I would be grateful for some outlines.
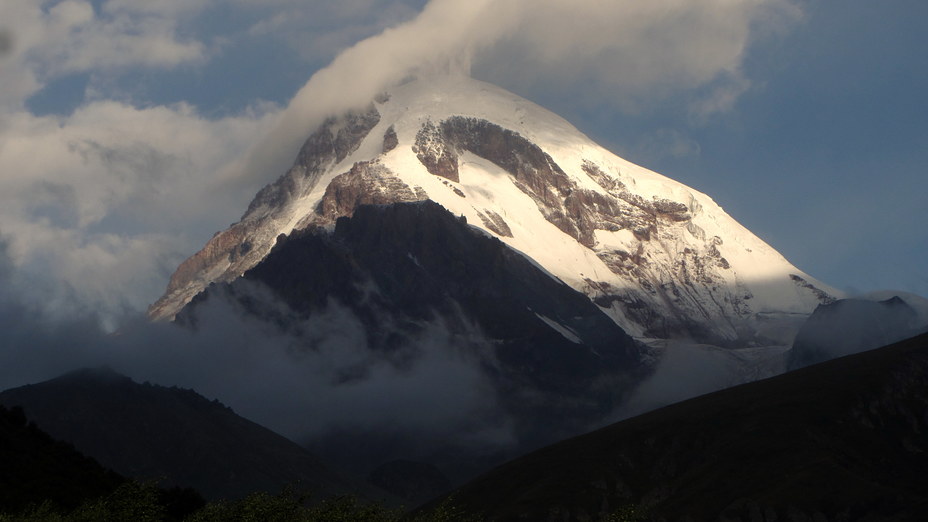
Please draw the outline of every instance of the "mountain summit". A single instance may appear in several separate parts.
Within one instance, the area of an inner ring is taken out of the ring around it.
[[[722,346],[788,344],[799,323],[820,304],[833,301],[836,292],[797,269],[776,251],[731,218],[709,196],[609,153],[557,115],[498,87],[462,76],[413,79],[376,98],[367,108],[328,119],[307,139],[290,171],[258,193],[240,221],[218,234],[174,272],[166,292],[148,311],[152,319],[170,319],[212,282],[231,282],[266,258],[280,235],[311,227],[329,227],[340,217],[352,215],[359,206],[431,200],[514,249],[553,276],[590,298],[629,334],[639,338],[684,338]]]

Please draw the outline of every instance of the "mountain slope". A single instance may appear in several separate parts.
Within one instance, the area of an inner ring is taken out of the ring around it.
[[[140,479],[164,479],[164,486],[192,487],[210,498],[237,498],[255,491],[275,492],[292,482],[321,494],[351,492],[353,487],[296,444],[239,416],[218,402],[208,400],[190,390],[137,383],[106,368],[75,371],[50,381],[0,392],[0,404],[23,407],[37,425],[54,437],[71,443],[80,451],[123,475]]]
[[[279,239],[269,255],[235,282],[212,284],[177,315],[177,322],[195,328],[210,328],[210,310],[230,308],[221,321],[236,317],[287,336],[286,351],[295,366],[306,360],[322,361],[325,372],[319,375],[307,368],[305,376],[339,391],[384,379],[383,374],[445,380],[415,388],[414,394],[433,394],[442,401],[438,419],[412,411],[415,398],[393,407],[405,409],[401,417],[425,417],[418,421],[392,417],[368,431],[349,426],[321,444],[317,452],[363,474],[394,459],[419,460],[438,465],[455,480],[482,470],[504,458],[543,445],[598,425],[650,370],[642,360],[640,346],[584,295],[555,279],[521,255],[431,201],[358,207],[351,218],[340,217],[332,229],[312,227]],[[396,430],[401,433],[395,446],[387,443]],[[269,344],[260,350],[279,349]],[[370,421],[349,419],[363,425]]]
[[[928,330],[928,324],[919,323],[917,311],[899,296],[880,301],[857,299],[843,299],[817,308],[798,332],[787,361],[788,369],[794,369],[835,358],[839,356],[861,352],[890,344]]]
[[[22,409],[8,409],[0,406],[0,513],[16,513],[32,505],[38,505],[45,501],[51,501],[56,506],[71,510],[87,501],[110,493],[127,480],[111,471],[107,470],[91,459],[77,452],[72,446],[52,438],[27,421]]]
[[[454,500],[463,510],[487,514],[491,520],[583,520],[634,505],[655,520],[925,520],[928,515],[928,407],[928,333],[888,347],[835,360],[686,401],[554,445],[501,466],[453,493]]]
[[[214,236],[202,250],[183,263],[174,274],[165,294],[148,312],[155,319],[171,318],[211,282],[232,282],[266,256],[279,236],[311,225],[330,226],[338,217],[351,215],[358,206],[431,199],[530,258],[560,280],[595,300],[630,335],[648,337],[684,337],[720,345],[788,344],[799,322],[821,303],[830,301],[836,293],[798,270],[766,244],[734,221],[706,195],[617,157],[592,142],[564,120],[538,106],[491,85],[458,76],[420,79],[395,87],[365,109],[327,120],[306,142],[289,172],[260,191],[239,222]]]

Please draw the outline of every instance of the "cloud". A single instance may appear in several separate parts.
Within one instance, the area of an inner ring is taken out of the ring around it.
[[[138,108],[120,103],[103,101],[86,104],[67,117],[36,117],[20,111],[8,118],[0,129],[0,217],[15,262],[34,278],[59,281],[62,294],[68,294],[74,308],[89,307],[109,316],[121,314],[125,307],[142,310],[159,296],[171,271],[191,251],[199,247],[204,237],[228,225],[241,211],[256,188],[243,192],[228,191],[217,183],[220,174],[240,160],[240,151],[274,119],[274,107],[266,107],[217,120],[206,120],[189,106]],[[41,300],[57,302],[45,294]]]
[[[327,116],[368,103],[378,92],[412,74],[435,70],[470,70],[472,65],[479,75],[522,92],[549,93],[579,93],[591,103],[633,108],[644,99],[655,102],[672,93],[712,85],[712,91],[694,103],[693,113],[701,117],[729,109],[750,84],[740,70],[754,30],[759,26],[782,24],[796,17],[796,6],[788,0],[661,0],[652,2],[584,0],[567,4],[553,0],[516,0],[504,3],[484,1],[433,0],[413,19],[360,42],[345,50],[329,66],[317,71],[293,99],[275,129],[253,149],[244,177],[253,172],[282,172],[291,161],[303,138]]]
[[[348,309],[331,302],[326,310],[312,316],[301,328],[314,338],[310,349],[305,340],[287,337],[245,316],[225,303],[215,301],[198,310],[198,329],[186,342],[173,343],[168,356],[173,364],[132,362],[131,370],[140,378],[178,382],[229,402],[242,414],[296,439],[314,438],[339,429],[372,429],[378,427],[392,427],[413,434],[452,438],[463,427],[484,422],[484,412],[496,409],[493,392],[477,364],[440,324],[431,324],[406,350],[416,354],[411,363],[398,365],[383,354],[370,350],[361,322]],[[140,344],[152,347],[147,335],[137,338]],[[153,354],[159,359],[165,355],[162,344]],[[153,325],[147,332],[165,325]],[[179,339],[192,334],[183,331]]]
[[[0,338],[0,388],[22,385],[73,369],[76,365],[99,362],[100,358],[92,354],[99,348],[99,341],[102,337],[98,321],[91,315],[70,313],[63,317],[49,314],[44,306],[33,305],[32,300],[36,290],[27,279],[22,278],[11,258],[8,244],[2,230],[0,230],[0,330],[3,334]]]
[[[697,124],[705,124],[713,115],[730,111],[741,96],[750,89],[752,83],[737,70],[719,75],[708,87],[707,92],[693,101],[690,106],[690,122]]]
[[[0,27],[0,58],[10,53],[13,49],[14,44],[12,35],[10,31],[4,27]]]
[[[331,64],[315,73],[296,94],[274,129],[250,151],[250,159],[240,177],[247,178],[255,172],[283,172],[292,161],[299,147],[312,130],[328,116],[367,104],[386,87],[423,68],[447,66],[466,57],[470,46],[477,40],[490,40],[498,25],[505,23],[502,18],[495,21],[482,19],[492,1],[486,0],[463,2],[448,0],[434,0],[413,20],[388,29],[378,35],[357,43],[337,56]]]
[[[135,66],[165,68],[202,62],[207,56],[206,45],[194,39],[181,37],[177,30],[179,23],[178,15],[190,9],[163,9],[139,8],[144,2],[111,1],[102,3],[102,9],[96,10],[90,2],[82,0],[66,0],[45,5],[38,2],[0,2],[0,19],[13,24],[6,34],[8,42],[15,38],[16,45],[8,50],[9,58],[0,64],[0,107],[19,108],[32,95],[53,79],[69,74],[93,71],[106,71]],[[152,2],[156,7],[166,2]]]
[[[240,414],[295,440],[317,442],[335,453],[326,457],[349,463],[365,449],[346,446],[334,433],[351,433],[382,444],[372,454],[380,458],[403,455],[409,458],[455,444],[465,447],[507,447],[516,443],[484,372],[459,339],[436,321],[405,348],[416,355],[397,364],[387,354],[369,349],[362,324],[348,309],[333,303],[301,326],[312,338],[291,337],[247,315],[224,299],[213,299],[199,306],[195,331],[167,323],[151,323],[138,314],[126,320],[118,333],[106,334],[92,315],[54,316],[22,300],[30,290],[8,258],[5,243],[0,241],[0,358],[0,390],[46,380],[77,368],[107,365],[137,380],[192,388],[207,397],[219,399]]]
[[[634,149],[635,157],[639,157],[646,163],[652,163],[664,158],[675,158],[684,159],[698,157],[701,153],[701,147],[699,143],[682,132],[675,129],[661,128],[654,132],[643,135],[638,141]]]
[[[184,63],[192,63],[202,60],[205,55],[205,47],[201,42],[180,40],[175,32],[177,20],[155,12],[112,7],[112,2],[106,4],[103,12],[97,15],[89,2],[66,0],[49,9],[48,14],[41,17],[42,41],[32,52],[41,55],[43,63],[49,66],[48,74],[52,75],[83,71],[140,65],[150,67],[171,67]]]
[[[102,4],[102,10],[107,13],[114,14],[127,13],[131,14],[158,15],[168,17],[188,16],[203,10],[210,4],[212,0],[147,0],[143,1],[137,0],[108,0]]]
[[[786,369],[787,346],[772,346],[734,350],[679,341],[667,341],[655,351],[660,358],[653,374],[636,388],[627,401],[614,412],[611,422],[629,418],[668,405],[725,388],[774,376],[783,373]]]
[[[587,100],[590,106],[611,105],[627,111],[637,111],[643,105],[658,103],[670,95],[684,93],[715,81],[720,76],[738,76],[746,53],[755,36],[771,25],[782,25],[796,17],[796,8],[791,2],[783,0],[696,0],[660,0],[650,2],[581,0],[575,3],[519,1],[518,22],[501,35],[499,43],[478,60],[477,68],[491,80],[523,92],[540,92],[544,96],[562,96],[566,93],[582,93],[578,100]]]
[[[253,38],[269,38],[283,41],[307,62],[327,62],[343,50],[390,27],[414,18],[418,12],[418,7],[411,6],[408,2],[389,0],[359,0],[322,3],[309,11],[304,3],[292,0],[279,0],[267,13],[251,25],[246,33]],[[253,3],[267,9],[267,3]]]
[[[45,12],[36,8],[20,13],[20,21],[26,23],[26,37],[31,45],[29,52],[42,62],[49,75],[69,72],[134,65],[169,67],[188,62],[198,61],[204,57],[204,45],[198,42],[181,40],[176,33],[177,20],[168,15],[176,12],[161,12],[149,9],[133,9],[115,2],[106,2],[102,11],[96,13],[89,1],[67,0],[54,5]]]

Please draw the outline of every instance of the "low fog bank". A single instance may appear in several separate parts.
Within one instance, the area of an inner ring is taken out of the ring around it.
[[[626,403],[617,409],[611,421],[618,421],[694,397],[737,385],[777,375],[785,371],[790,346],[773,346],[737,349],[730,349],[681,341],[662,341],[652,346],[653,353],[659,358],[653,375],[636,389]]]
[[[107,365],[137,381],[194,389],[208,398],[220,400],[239,414],[322,453],[331,453],[336,465],[362,473],[364,467],[393,458],[419,458],[435,461],[464,452],[494,462],[519,450],[514,419],[504,412],[484,368],[473,355],[473,340],[452,336],[438,323],[431,325],[398,356],[369,350],[363,327],[350,311],[334,303],[297,326],[300,336],[284,334],[270,323],[249,318],[227,301],[217,298],[198,308],[196,328],[150,322],[142,315],[126,315],[115,333],[107,333],[93,314],[67,315],[45,311],[18,277],[0,243],[0,390],[43,381],[77,368]],[[681,342],[661,342],[650,347],[657,362],[652,376],[637,387],[629,399],[601,424],[620,420],[685,399],[784,372],[790,348],[785,346],[731,349]]]
[[[821,306],[798,329],[791,344],[732,349],[683,341],[654,341],[649,348],[657,361],[653,375],[638,387],[626,403],[617,409],[611,420],[616,421],[631,417],[684,400],[730,387],[778,375],[802,366],[879,348],[928,331],[928,299],[911,293],[895,291],[879,291]]]
[[[898,292],[876,292],[865,298],[849,298],[818,307],[804,324],[797,334],[787,362],[787,369],[791,370],[839,357],[885,346],[922,333],[928,330],[928,320],[926,300],[916,295]]]
[[[341,466],[377,453],[380,458],[414,458],[463,449],[475,454],[498,452],[516,444],[509,419],[502,412],[484,372],[459,339],[449,337],[440,324],[428,326],[401,358],[368,350],[363,328],[351,313],[334,304],[298,327],[307,337],[298,338],[282,334],[267,324],[250,319],[221,299],[199,308],[194,330],[168,323],[152,323],[139,314],[124,317],[117,332],[107,333],[91,313],[83,317],[52,315],[25,301],[7,258],[0,254],[0,390],[51,379],[74,369],[107,365],[137,381],[191,388],[210,399],[218,399],[243,416],[296,441],[320,449],[337,449]],[[349,445],[366,443],[379,438],[383,444],[365,453]]]
[[[196,331],[165,323],[150,323],[143,316],[129,318],[118,332],[107,335],[94,318],[51,319],[25,307],[6,303],[0,309],[0,327],[5,332],[0,350],[0,388],[6,389],[53,378],[76,368],[107,365],[137,381],[190,388],[211,399],[217,398],[240,414],[298,441],[338,427],[401,426],[416,432],[437,432],[441,437],[464,427],[460,424],[494,417],[495,400],[479,369],[439,331],[429,331],[420,340],[418,355],[406,365],[399,365],[365,348],[366,341],[351,317],[332,311],[315,316],[305,328],[323,340],[309,352],[296,339],[277,333],[223,305],[202,308]]]

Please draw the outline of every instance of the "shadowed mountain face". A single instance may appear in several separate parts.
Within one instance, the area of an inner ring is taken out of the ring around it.
[[[654,520],[758,520],[928,520],[928,338],[928,333],[881,349],[838,359],[766,380],[725,390],[670,406],[549,447],[503,465],[454,493],[455,502],[466,510],[487,514],[491,520],[587,520],[634,505]]]
[[[898,296],[882,301],[844,299],[828,304],[820,305],[803,325],[797,335],[788,359],[788,369],[794,369],[838,357],[887,345],[912,336],[918,333],[916,311]]]
[[[494,418],[510,420],[517,452],[533,448],[585,430],[603,419],[648,370],[639,359],[639,346],[592,302],[499,241],[470,226],[432,201],[414,203],[359,207],[351,218],[340,218],[331,232],[316,228],[281,238],[266,259],[233,283],[212,285],[178,315],[177,322],[199,328],[201,308],[216,302],[231,303],[246,315],[293,337],[289,349],[301,357],[311,357],[331,341],[319,328],[304,328],[305,322],[327,314],[329,322],[350,325],[356,346],[337,338],[339,353],[363,352],[358,363],[326,376],[338,385],[365,381],[375,360],[406,372],[429,371],[416,366],[426,353],[441,351],[463,360],[489,389],[486,405],[495,409]],[[366,439],[342,448],[323,444],[326,454],[360,458],[364,451],[383,442]],[[433,456],[386,451],[363,457],[370,468],[394,459],[438,459]],[[462,410],[459,422],[476,431],[488,427]],[[341,432],[329,442],[338,446],[353,436]],[[368,435],[386,439],[384,431]]]
[[[106,368],[76,371],[43,383],[12,389],[0,393],[0,404],[23,407],[38,426],[56,438],[69,442],[80,451],[121,474],[134,478],[163,480],[162,486],[192,487],[210,498],[238,498],[254,491],[275,492],[292,483],[321,493],[342,493],[353,489],[348,483],[322,465],[316,458],[296,444],[239,416],[218,402],[208,400],[190,390],[137,383]]]

